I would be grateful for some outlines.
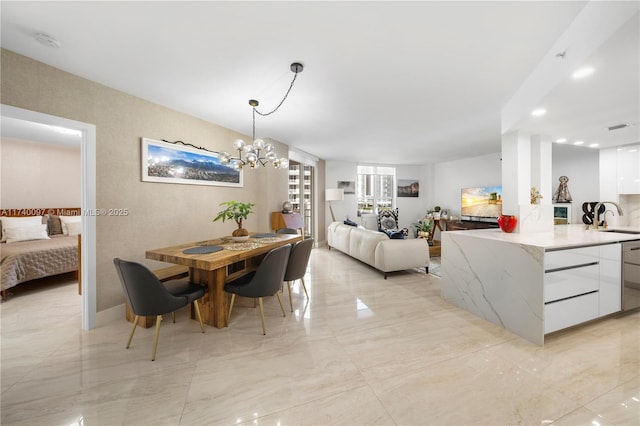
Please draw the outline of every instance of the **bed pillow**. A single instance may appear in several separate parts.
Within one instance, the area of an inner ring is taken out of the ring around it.
[[[6,238],[5,233],[7,229],[12,228],[16,228],[33,226],[42,224],[43,220],[43,216],[31,216],[27,217],[2,217],[0,220],[1,224],[2,236],[0,242],[5,242]]]
[[[5,236],[7,244],[23,241],[35,240],[50,239],[47,233],[47,224],[39,224],[37,225],[33,225],[22,227],[6,228],[3,236]]]
[[[64,216],[60,215],[59,218],[61,222],[63,234],[65,235],[69,235],[69,233],[67,225],[69,223],[80,223],[81,221],[81,216]]]
[[[61,235],[63,234],[62,225],[59,216],[55,215],[48,215],[48,229],[49,235]]]
[[[82,228],[82,223],[80,222],[69,222],[65,225],[67,226],[68,235],[71,236],[75,236],[81,234]]]

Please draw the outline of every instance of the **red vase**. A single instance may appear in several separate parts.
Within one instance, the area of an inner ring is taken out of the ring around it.
[[[512,215],[501,215],[498,219],[498,223],[500,227],[500,228],[503,232],[510,233],[516,228],[517,224],[517,217]]]

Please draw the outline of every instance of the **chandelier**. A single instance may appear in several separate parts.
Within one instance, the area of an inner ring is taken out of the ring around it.
[[[248,143],[241,139],[237,139],[233,144],[234,148],[238,151],[238,157],[232,157],[228,152],[222,152],[220,160],[222,164],[231,166],[236,170],[241,170],[244,166],[248,166],[253,169],[259,166],[265,166],[270,163],[276,168],[288,169],[289,165],[288,159],[284,157],[279,158],[272,143],[255,137],[255,128],[256,114],[263,116],[267,116],[276,112],[283,104],[293,87],[297,76],[303,69],[303,64],[295,62],[290,65],[290,69],[295,74],[289,88],[280,102],[272,111],[265,113],[258,111],[259,102],[254,99],[249,100],[249,104],[252,108],[252,143]]]

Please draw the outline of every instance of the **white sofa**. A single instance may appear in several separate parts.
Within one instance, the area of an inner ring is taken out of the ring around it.
[[[328,229],[328,244],[330,249],[335,248],[383,272],[386,280],[388,272],[424,267],[428,268],[429,262],[429,247],[426,239],[391,239],[384,233],[363,228],[351,226],[338,222],[333,222]]]

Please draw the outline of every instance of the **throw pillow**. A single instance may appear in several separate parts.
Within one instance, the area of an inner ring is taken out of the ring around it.
[[[7,229],[12,228],[17,228],[34,226],[42,224],[43,220],[43,216],[30,216],[28,217],[3,217],[0,219],[1,223],[2,235],[2,242],[6,241],[6,233]]]
[[[357,223],[356,223],[349,219],[346,219],[344,222],[345,225],[354,226],[352,227],[357,227]]]
[[[33,225],[22,227],[6,228],[3,236],[5,236],[7,244],[23,241],[49,239],[49,237],[47,234],[47,224],[40,224],[38,225]]]
[[[382,231],[391,239],[405,239],[405,235],[403,231],[401,230],[385,230],[387,231]]]
[[[61,216],[63,215],[59,216],[62,226],[62,230],[64,235],[68,235],[69,233],[67,226],[68,223],[80,223],[82,218],[80,217],[82,216]]]

